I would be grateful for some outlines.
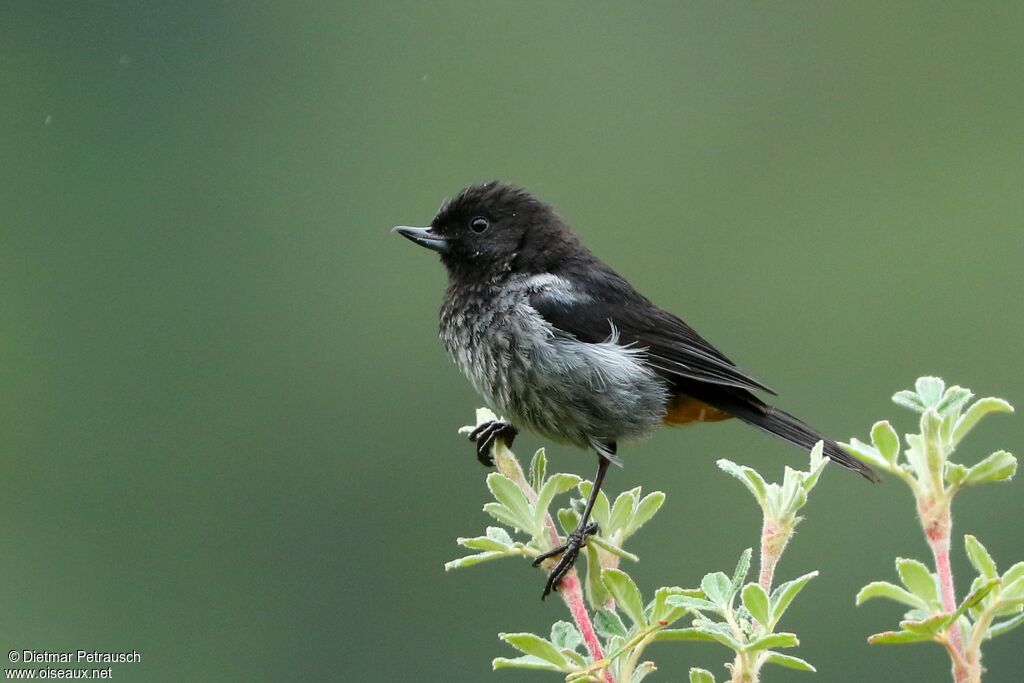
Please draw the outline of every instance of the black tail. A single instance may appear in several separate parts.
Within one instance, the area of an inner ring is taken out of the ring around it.
[[[809,451],[819,440],[823,441],[823,454],[843,467],[857,472],[874,483],[880,481],[879,476],[869,467],[850,455],[832,440],[822,435],[803,422],[783,411],[768,405],[747,391],[721,387],[716,387],[717,390],[707,391],[708,385],[704,384],[705,391],[697,390],[691,395],[715,407],[725,411],[745,422]]]

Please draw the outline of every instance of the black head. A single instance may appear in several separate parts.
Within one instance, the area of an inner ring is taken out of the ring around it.
[[[546,272],[579,245],[568,227],[550,206],[519,187],[497,181],[471,185],[443,204],[428,228],[397,227],[392,230],[418,244],[441,254],[441,259],[453,277],[490,279],[511,272]]]

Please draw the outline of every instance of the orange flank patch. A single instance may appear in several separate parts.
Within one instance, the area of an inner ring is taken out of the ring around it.
[[[696,399],[686,396],[678,396],[673,399],[663,420],[667,424],[686,424],[694,422],[712,422],[724,420],[734,417],[728,413]]]

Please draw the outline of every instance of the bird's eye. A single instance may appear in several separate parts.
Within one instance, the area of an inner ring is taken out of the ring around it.
[[[487,230],[490,224],[486,218],[480,217],[475,217],[470,223],[470,228],[476,233],[482,233]]]

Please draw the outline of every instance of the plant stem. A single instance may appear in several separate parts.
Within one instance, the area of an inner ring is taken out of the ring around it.
[[[763,520],[760,549],[760,560],[759,583],[766,593],[770,593],[776,566],[788,542],[793,530],[791,526],[783,526],[777,521],[770,518],[766,515]]]
[[[919,501],[918,509],[923,530],[933,555],[940,588],[940,595],[944,612],[951,613],[956,610],[957,604],[950,558],[950,544],[952,525],[949,498],[941,494],[938,499],[924,498]],[[956,683],[966,683],[972,680],[971,671],[972,667],[965,656],[961,630],[957,623],[950,626],[948,635],[949,645],[953,662],[953,673]],[[980,681],[980,665],[978,675],[975,680]]]
[[[604,656],[600,641],[588,613],[583,595],[581,582],[575,569],[571,568],[560,582],[557,593],[561,596],[584,640],[585,645],[593,661],[602,660]],[[538,495],[527,480],[520,464],[513,454],[500,439],[493,449],[497,469],[516,484],[531,503],[536,503]],[[562,542],[550,513],[545,512],[544,525],[548,532],[552,547],[557,546]],[[615,683],[611,673],[606,670],[604,676],[606,683]]]

